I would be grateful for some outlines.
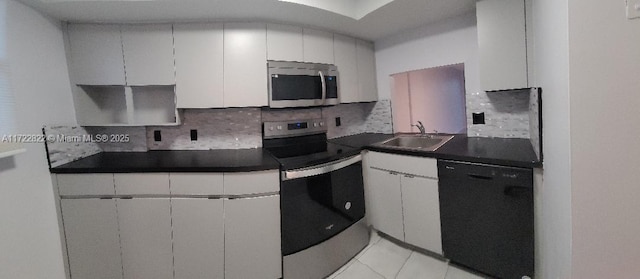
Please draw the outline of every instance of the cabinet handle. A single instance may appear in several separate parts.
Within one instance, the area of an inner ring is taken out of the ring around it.
[[[416,176],[412,175],[406,174],[404,176],[407,178],[413,178]]]
[[[394,175],[398,175],[398,173],[391,171],[390,170],[389,174]]]

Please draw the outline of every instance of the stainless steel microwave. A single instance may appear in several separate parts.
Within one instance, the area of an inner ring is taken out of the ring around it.
[[[269,108],[302,107],[332,105],[339,104],[338,79],[338,73],[336,65],[295,62],[273,61],[268,61]]]

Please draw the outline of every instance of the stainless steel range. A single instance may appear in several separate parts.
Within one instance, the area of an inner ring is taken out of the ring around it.
[[[263,146],[281,163],[281,212],[283,267],[283,279],[323,278],[329,275],[346,263],[368,244],[369,233],[364,222],[365,208],[361,156],[358,149],[327,142],[326,133],[326,122],[323,118],[309,120],[281,122],[265,122],[263,126]]]

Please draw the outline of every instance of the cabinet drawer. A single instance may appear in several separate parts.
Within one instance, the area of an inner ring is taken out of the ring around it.
[[[172,195],[223,195],[223,173],[170,173],[170,189]]]
[[[169,184],[169,177],[168,173],[128,173],[126,174],[114,174],[115,190],[117,195],[170,195]]]
[[[437,170],[437,160],[433,158],[429,158],[392,154],[376,152],[368,152],[369,162],[369,166],[372,167],[382,169],[428,177],[437,178],[438,171]]]
[[[239,173],[224,173],[224,193],[228,195],[240,195],[274,192],[279,192],[280,188],[279,170],[270,170],[268,171],[263,171]]]
[[[92,195],[114,195],[115,192],[114,187],[114,179],[113,174],[57,174],[56,177],[59,191],[59,195],[67,196]]]

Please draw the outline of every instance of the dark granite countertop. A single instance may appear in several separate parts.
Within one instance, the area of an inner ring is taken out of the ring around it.
[[[431,157],[439,159],[443,159],[511,166],[515,167],[536,168],[542,167],[542,162],[539,161],[532,147],[530,140],[526,139],[508,138],[499,138],[469,137],[463,134],[459,134],[434,152],[420,151],[414,150],[386,148],[375,144],[395,136],[392,134],[378,134],[366,133],[357,135],[344,137],[331,140],[332,142],[349,146],[375,151],[390,153],[416,156]]]
[[[121,173],[144,172],[241,172],[279,169],[280,165],[265,149],[258,149],[171,151],[126,152],[104,152],[50,169],[51,173]],[[330,142],[358,149],[364,149],[382,152],[481,163],[493,164],[517,167],[534,168],[542,167],[542,163],[538,160],[528,139],[468,137],[464,135],[456,135],[451,140],[434,152],[386,148],[375,144],[394,137],[393,134],[365,133],[328,140]]]
[[[125,152],[105,152],[49,169],[53,173],[120,173],[143,172],[240,172],[279,169],[279,163],[265,150],[261,148],[255,149],[215,150],[171,151]]]

